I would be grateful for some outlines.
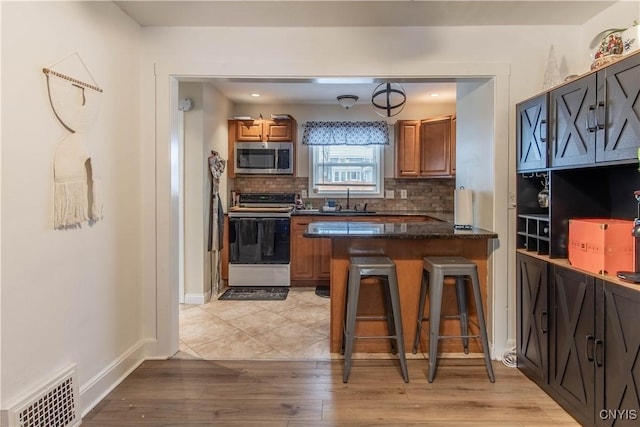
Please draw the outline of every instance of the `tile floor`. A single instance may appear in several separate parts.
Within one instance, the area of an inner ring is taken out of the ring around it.
[[[329,352],[329,333],[330,299],[315,294],[315,287],[304,288],[294,287],[289,290],[287,298],[281,301],[250,301],[220,300],[216,297],[204,305],[191,305],[181,304],[179,314],[179,351],[172,357],[181,359],[230,360],[318,360],[343,359],[343,355]],[[398,355],[387,353],[353,353],[353,359],[395,359]],[[426,359],[427,354],[420,352],[413,354],[408,349],[405,354],[407,359]],[[465,355],[459,354],[448,357],[481,357],[481,355]]]
[[[236,301],[220,300],[216,297],[204,305],[180,305],[179,317],[180,354],[175,357],[188,358],[200,358],[208,360],[250,359],[271,360],[331,360],[329,349],[329,321],[330,299],[321,297],[315,294],[315,288],[290,288],[287,298],[281,301]]]

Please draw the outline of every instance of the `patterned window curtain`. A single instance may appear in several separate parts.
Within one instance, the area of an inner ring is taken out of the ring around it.
[[[307,122],[304,126],[304,130],[302,139],[302,143],[308,145],[389,145],[389,134],[387,122],[381,121],[368,122],[364,121],[349,122],[342,121],[320,121],[316,122]]]

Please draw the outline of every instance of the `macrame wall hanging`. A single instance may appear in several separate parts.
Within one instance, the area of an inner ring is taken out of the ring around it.
[[[60,141],[55,153],[54,164],[54,228],[59,229],[79,227],[82,222],[94,223],[102,218],[102,203],[101,184],[95,161],[90,155],[88,132],[97,117],[100,105],[102,89],[97,85],[88,69],[78,54],[74,53],[49,67],[43,69],[46,79],[49,100],[56,118],[69,133]]]

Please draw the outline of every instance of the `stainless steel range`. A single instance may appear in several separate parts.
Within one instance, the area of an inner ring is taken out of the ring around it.
[[[290,218],[295,205],[295,193],[241,193],[239,197],[239,204],[229,209],[229,286],[290,286]]]

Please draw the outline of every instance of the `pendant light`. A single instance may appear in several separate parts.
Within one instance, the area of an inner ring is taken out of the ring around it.
[[[402,86],[397,83],[382,83],[374,89],[371,100],[374,109],[378,115],[385,117],[391,117],[396,115],[402,111],[406,102],[406,94]]]

